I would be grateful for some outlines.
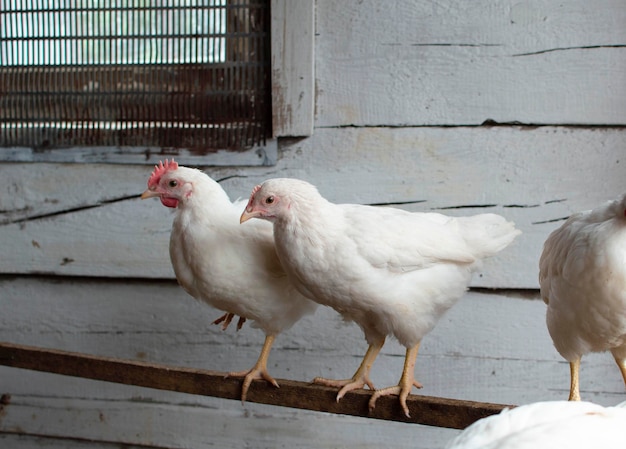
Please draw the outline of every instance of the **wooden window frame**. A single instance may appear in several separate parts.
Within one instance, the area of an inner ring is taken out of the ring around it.
[[[314,0],[271,0],[271,51],[273,130],[273,137],[293,136],[304,137],[312,135],[314,123],[314,56],[315,10]]]
[[[276,164],[278,152],[278,137],[306,137],[312,135],[314,118],[314,31],[315,13],[314,0],[271,0],[271,75],[272,97],[272,138],[267,140],[265,145],[238,152],[222,150],[204,155],[198,155],[184,149],[177,149],[173,154],[166,149],[147,147],[78,147],[44,150],[28,147],[12,147],[0,148],[0,161],[19,162],[145,164],[154,164],[165,157],[174,156],[180,163],[188,165],[217,166],[267,166]]]

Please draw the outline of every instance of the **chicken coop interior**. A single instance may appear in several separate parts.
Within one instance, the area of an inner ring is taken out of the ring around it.
[[[0,211],[0,447],[13,449],[208,448],[444,448],[471,424],[509,408],[574,397],[610,409],[626,400],[626,302],[624,262],[626,236],[610,227],[626,220],[626,3],[622,0],[453,1],[299,0],[102,0],[52,1],[0,0]],[[581,327],[603,326],[599,310],[612,317],[600,332],[606,339],[575,354],[582,358],[578,367],[562,339],[577,327],[559,322],[559,308],[569,300],[581,303],[608,300],[582,313]],[[398,297],[402,280],[424,268],[451,266],[461,274],[425,275],[405,295],[424,293],[415,320]],[[304,247],[283,224],[298,212],[311,184],[317,188],[313,210],[296,218]],[[596,228],[568,261],[577,230],[594,220],[612,224]],[[432,227],[395,224],[417,216],[432,219]],[[201,240],[223,222],[230,227],[210,240]],[[388,278],[356,268],[365,260]],[[455,297],[444,304],[435,303],[436,290]],[[595,241],[608,242],[604,253],[591,253]],[[176,196],[171,191],[191,185],[197,190]],[[344,291],[355,301],[334,306]],[[482,234],[470,225],[502,229]],[[403,258],[410,251],[420,253],[420,262]],[[419,332],[412,329],[432,309]],[[336,249],[317,258],[327,243]],[[622,285],[611,285],[614,270]]]

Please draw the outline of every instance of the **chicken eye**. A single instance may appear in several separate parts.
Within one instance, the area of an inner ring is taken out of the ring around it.
[[[169,181],[169,187],[176,187],[178,184],[176,180],[173,180]]]
[[[274,196],[270,196],[266,198],[265,203],[268,204],[272,204],[274,201]]]

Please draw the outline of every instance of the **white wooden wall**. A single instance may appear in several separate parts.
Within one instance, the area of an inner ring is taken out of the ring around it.
[[[515,404],[568,397],[569,371],[552,346],[544,324],[545,307],[537,292],[537,263],[544,239],[573,211],[587,209],[624,191],[626,175],[626,6],[625,0],[381,2],[316,0],[315,27],[315,124],[310,138],[281,138],[276,166],[206,168],[233,197],[246,197],[256,183],[274,176],[300,177],[316,184],[325,196],[336,202],[389,203],[411,210],[436,210],[451,214],[496,212],[514,220],[524,233],[510,248],[486,264],[473,286],[493,288],[469,292],[424,341],[415,369],[426,395]],[[0,166],[0,340],[76,351],[227,371],[251,367],[262,345],[262,333],[247,326],[238,333],[209,325],[220,313],[193,301],[174,282],[166,247],[173,215],[156,201],[139,201],[151,168],[139,165],[6,163]],[[14,448],[76,448],[151,447],[160,448],[386,447],[441,448],[457,431],[315,413],[151,390],[0,367],[0,393],[11,396],[0,412],[0,446]],[[334,312],[322,308],[279,338],[269,360],[275,377],[308,380],[316,376],[345,377],[353,373],[366,347],[358,327],[343,324]],[[609,405],[626,399],[623,383],[608,353],[584,358],[581,376],[583,398]],[[373,381],[382,387],[398,381],[404,349],[390,341],[373,367]]]

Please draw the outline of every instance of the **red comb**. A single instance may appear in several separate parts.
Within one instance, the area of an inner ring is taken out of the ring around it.
[[[158,165],[156,165],[148,181],[148,187],[150,188],[157,185],[164,174],[171,170],[176,170],[178,167],[178,163],[173,160],[169,161],[166,159],[164,164],[161,160]]]
[[[261,185],[256,185],[253,189],[251,195],[252,196],[253,196],[261,189]]]

